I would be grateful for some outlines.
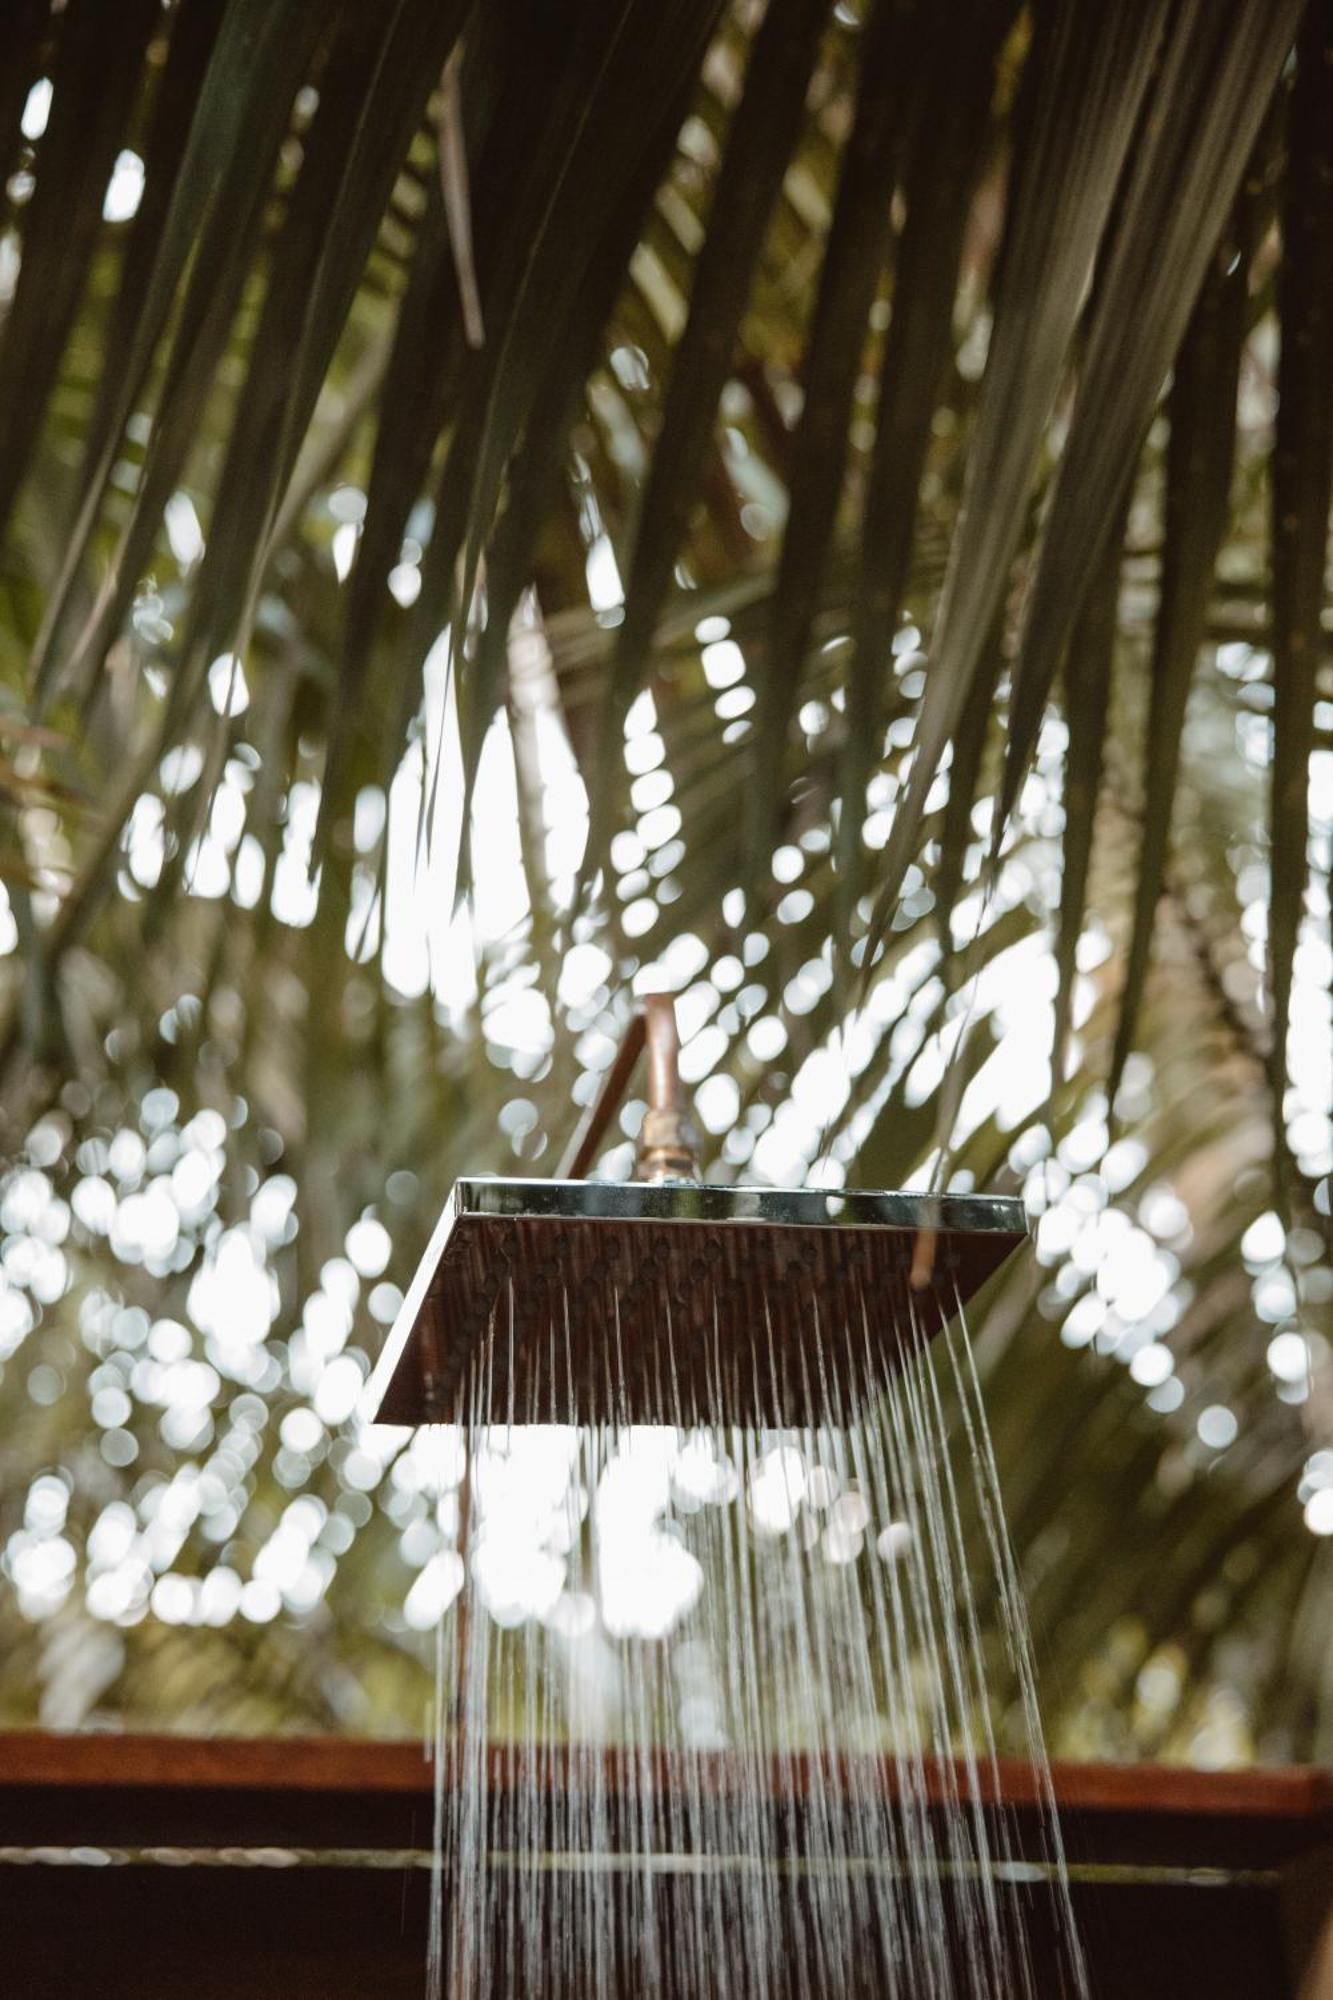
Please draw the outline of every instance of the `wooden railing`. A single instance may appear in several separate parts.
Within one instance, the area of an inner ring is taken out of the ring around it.
[[[418,1743],[20,1732],[0,1735],[0,1989],[30,2000],[97,1994],[98,2000],[310,1995],[315,2000],[420,1994],[429,1881],[419,1858],[431,1843],[433,1771]],[[1152,1995],[1328,2000],[1333,1991],[1328,1914],[1333,1895],[1333,1773],[1304,1769],[1227,1771],[1061,1763],[1051,1772],[1099,2000]],[[1030,1766],[1004,1761],[986,1808],[1005,1812],[1013,1853],[1046,1858],[1040,1787]],[[493,1814],[535,1778],[549,1800],[551,1831],[558,1840],[564,1768],[558,1755],[528,1769],[516,1749],[493,1745],[486,1775]],[[798,1819],[811,1769],[793,1758],[769,1788],[771,1810]],[[726,1792],[751,1776],[723,1754],[700,1760],[693,1781]],[[942,1806],[958,1781],[948,1766],[931,1767],[927,1791]],[[624,1772],[622,1757],[606,1751],[605,1792],[614,1805]],[[678,1771],[660,1760],[653,1785],[666,1798]],[[839,1773],[824,1773],[835,1797]]]

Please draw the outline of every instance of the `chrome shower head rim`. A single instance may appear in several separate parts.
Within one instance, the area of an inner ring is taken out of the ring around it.
[[[1016,1197],[814,1188],[735,1187],[679,1181],[625,1183],[468,1177],[456,1183],[372,1374],[366,1405],[381,1422],[418,1423],[447,1419],[492,1324],[506,1286],[512,1313],[515,1277],[523,1286],[522,1311],[533,1295],[550,1297],[569,1271],[576,1314],[589,1303],[589,1261],[602,1273],[602,1292],[591,1307],[605,1317],[605,1283],[632,1278],[642,1301],[645,1269],[661,1300],[683,1298],[682,1288],[713,1298],[729,1283],[731,1326],[737,1326],[737,1273],[753,1262],[783,1283],[792,1278],[807,1301],[862,1260],[867,1284],[880,1296],[887,1285],[907,1287],[917,1244],[931,1240],[930,1276],[915,1289],[947,1318],[1028,1235],[1024,1206]],[[634,1269],[620,1254],[626,1241],[645,1254]],[[639,1411],[637,1420],[673,1421],[671,1411]],[[793,1294],[779,1309],[791,1321]],[[773,1420],[789,1420],[775,1404]]]

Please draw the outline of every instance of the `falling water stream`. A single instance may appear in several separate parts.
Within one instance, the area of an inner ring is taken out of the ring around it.
[[[530,1406],[502,1425],[479,1421],[493,1385],[479,1379],[440,1449],[464,1473],[455,1497],[467,1580],[439,1624],[434,1724],[436,1815],[428,1994],[435,2000],[495,1994],[719,1996],[719,2000],[815,2000],[824,1995],[1039,1997],[1088,1993],[1043,1747],[1027,1627],[966,1320],[904,1294],[904,1311],[938,1317],[890,1361],[871,1337],[868,1313],[834,1328],[810,1319],[800,1357],[833,1421],[798,1431],[700,1423],[677,1385],[669,1304],[663,1301],[661,1427],[578,1423],[557,1313],[530,1381]],[[994,1680],[1019,1691],[1004,1734],[1033,1772],[1037,1842],[999,1799]],[[503,1369],[513,1322],[501,1306],[489,1330],[488,1367]],[[822,1377],[834,1349],[856,1364]]]

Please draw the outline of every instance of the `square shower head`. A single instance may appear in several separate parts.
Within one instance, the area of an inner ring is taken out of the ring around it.
[[[690,1184],[470,1179],[457,1182],[371,1377],[369,1403],[378,1421],[405,1425],[442,1421],[813,1425],[845,1422],[895,1358],[928,1340],[1027,1237],[1024,1205],[1010,1197],[734,1188]],[[933,1263],[912,1282],[914,1252],[924,1232],[934,1241]]]

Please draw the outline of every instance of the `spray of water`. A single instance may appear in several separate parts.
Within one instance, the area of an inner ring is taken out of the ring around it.
[[[1039,1721],[1030,1639],[966,1320],[904,1287],[893,1305],[912,1335],[891,1367],[865,1308],[836,1328],[813,1316],[796,1358],[755,1323],[750,1367],[771,1369],[776,1403],[784,1367],[807,1370],[830,1421],[798,1432],[702,1423],[681,1390],[670,1302],[664,1295],[655,1361],[663,1427],[578,1423],[567,1298],[552,1315],[524,1372],[527,1406],[483,1424],[496,1381],[513,1380],[514,1302],[501,1303],[449,1442],[464,1468],[457,1512],[468,1577],[436,1635],[434,1888],[427,1990],[431,2000],[488,1994],[612,1996],[628,1990],[736,2000],[815,2000],[828,1992],[938,1999],[1088,1994]],[[1044,1846],[1023,1842],[1002,1802],[996,1704],[1006,1696],[1005,1741],[1034,1771]],[[711,1408],[724,1407],[729,1358],[716,1331],[703,1373]],[[605,1409],[624,1370],[608,1348]],[[833,1342],[852,1365],[825,1373]]]

